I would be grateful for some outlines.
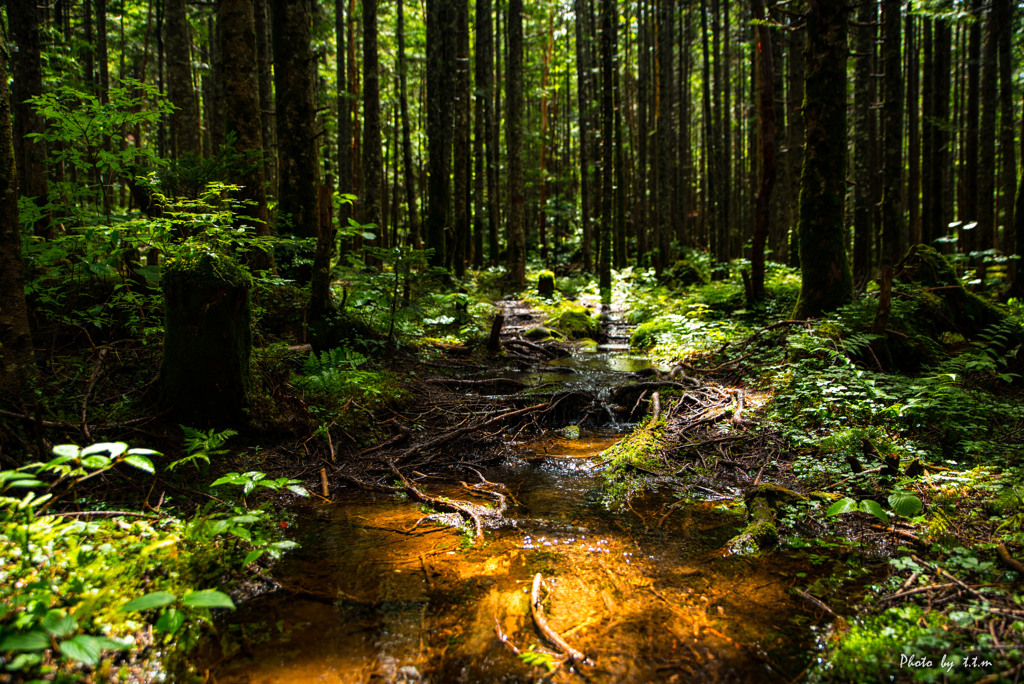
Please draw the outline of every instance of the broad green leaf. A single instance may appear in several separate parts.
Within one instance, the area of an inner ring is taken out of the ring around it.
[[[127,454],[123,460],[127,464],[151,474],[155,474],[155,469],[151,460],[141,455],[135,454]]]
[[[162,452],[157,451],[152,449],[142,448],[130,448],[127,453],[131,455],[154,456],[159,456],[163,455]]]
[[[246,566],[260,558],[264,553],[264,549],[255,549],[249,553],[246,557],[242,566]]]
[[[185,595],[182,600],[183,605],[191,607],[220,608],[228,608],[233,610],[235,607],[233,602],[227,594],[216,590],[203,590],[201,591],[191,592]]]
[[[77,445],[71,444],[61,444],[53,447],[52,451],[55,455],[63,457],[76,458],[80,455],[80,449]]]
[[[62,638],[69,636],[75,632],[78,626],[77,621],[71,616],[61,615],[59,611],[50,611],[41,623],[42,628],[51,635]]]
[[[121,612],[142,611],[162,607],[174,602],[178,598],[174,593],[160,591],[147,594],[132,600],[120,608]]]
[[[241,524],[249,524],[259,522],[261,518],[258,516],[247,514],[245,515],[241,515],[230,518],[230,522]]]
[[[880,505],[875,501],[870,499],[866,499],[861,501],[859,506],[860,510],[875,516],[883,522],[888,522],[888,520],[885,512]]]
[[[309,497],[310,495],[309,491],[305,488],[299,485],[290,485],[286,488],[298,496],[303,497]]]
[[[80,635],[69,640],[61,642],[59,648],[62,655],[67,658],[93,666],[97,664],[102,651],[102,646],[96,638],[85,635]]]
[[[115,458],[126,451],[128,448],[128,444],[121,442],[111,442],[107,443],[97,443],[83,449],[80,454],[83,458],[92,454],[105,453],[111,458]]]
[[[7,635],[0,644],[0,652],[15,651],[35,651],[48,649],[52,646],[48,635],[44,632],[36,630],[25,633]]]
[[[910,492],[904,491],[898,491],[888,497],[888,502],[893,511],[898,515],[906,518],[910,518],[918,514],[923,509],[923,504],[921,500]]]
[[[854,499],[847,497],[835,502],[826,512],[826,516],[831,516],[858,511],[857,503]]]
[[[87,457],[82,458],[81,462],[83,467],[91,469],[100,469],[105,468],[112,463],[111,459],[105,456],[99,455],[92,455]]]
[[[169,609],[160,616],[155,625],[156,631],[173,634],[181,627],[185,620],[184,614],[180,611],[176,609]]]

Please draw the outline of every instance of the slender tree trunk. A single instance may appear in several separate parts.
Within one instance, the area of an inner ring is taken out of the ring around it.
[[[921,159],[921,231],[918,241],[930,245],[935,237],[936,229],[933,225],[935,206],[938,200],[934,193],[935,160],[936,156],[935,145],[935,119],[934,115],[935,103],[934,87],[935,82],[934,29],[934,20],[924,16],[921,21],[922,27],[923,62],[921,89],[921,128],[922,132]]]
[[[895,264],[901,258],[905,243],[904,233],[902,180],[903,166],[902,144],[903,138],[903,81],[901,65],[901,45],[900,16],[901,0],[882,0],[883,60],[884,69],[883,88],[883,128],[884,141],[882,219],[882,249],[880,260],[883,267]]]
[[[951,136],[950,132],[951,32],[948,24],[943,18],[936,18],[934,26],[933,51],[934,64],[933,75],[933,97],[934,141],[935,155],[933,164],[932,193],[935,199],[930,220],[932,240],[947,234],[947,224],[952,220],[952,210],[954,195],[952,181],[953,160],[950,145]]]
[[[396,36],[398,48],[399,101],[402,135],[402,159],[409,231],[409,242],[417,249],[423,247],[418,218],[416,188],[412,152],[407,87],[407,76],[408,68],[405,44],[404,0],[397,0],[397,17]]]
[[[975,249],[979,251],[991,250],[995,245],[996,230],[995,221],[995,209],[996,165],[995,153],[996,131],[996,113],[999,106],[997,95],[998,76],[996,47],[999,29],[996,23],[998,16],[990,6],[985,15],[981,60],[981,70],[980,93],[981,107],[979,127],[978,188],[978,205]],[[986,272],[985,257],[979,256],[976,261],[979,277],[984,283]]]
[[[966,77],[966,118],[961,127],[964,138],[961,146],[964,157],[961,176],[961,195],[958,203],[960,226],[960,248],[965,254],[978,250],[977,227],[979,219],[979,128],[980,62],[982,34],[981,0],[972,0],[971,11],[975,18],[969,29],[968,37]]]
[[[27,312],[24,285],[24,267],[21,256],[22,239],[18,218],[18,181],[12,137],[11,99],[8,87],[8,56],[6,46],[0,46],[0,401],[19,406],[22,397],[35,373],[33,345]]]
[[[433,250],[430,260],[431,266],[444,266],[446,253],[445,231],[448,213],[452,140],[452,115],[454,54],[450,52],[450,37],[455,31],[455,10],[453,0],[427,0],[427,127],[429,166],[428,197],[428,210],[426,222],[426,246]]]
[[[39,15],[36,2],[8,2],[7,9],[11,37],[18,48],[11,60],[13,80],[12,87],[14,156],[16,164],[20,195],[31,198],[40,209],[48,201],[49,185],[46,171],[47,147],[45,141],[35,136],[45,133],[45,121],[28,102],[29,98],[43,94],[43,89]],[[49,236],[51,232],[50,221],[44,217],[34,225],[37,235]],[[4,137],[0,136],[0,145],[6,145]]]
[[[675,133],[672,114],[673,66],[673,49],[674,45],[673,26],[675,10],[675,0],[662,0],[658,5],[658,34],[657,49],[658,71],[658,106],[656,135],[657,145],[658,183],[656,195],[657,221],[655,227],[656,244],[655,259],[656,270],[660,275],[670,264],[669,245],[673,230],[672,198],[676,190],[673,183],[673,158],[676,147],[673,143]]]
[[[455,98],[451,105],[454,111],[453,194],[454,244],[453,257],[455,274],[461,277],[465,272],[467,260],[471,257],[470,204],[471,180],[470,139],[471,124],[470,120],[471,102],[469,46],[469,15],[468,0],[457,0],[456,4]]]
[[[235,135],[237,151],[262,161],[263,149],[256,56],[256,43],[253,8],[252,2],[247,0],[220,0],[217,15],[221,44],[223,87],[225,106],[225,131]],[[236,180],[241,187],[240,199],[250,202],[242,211],[247,218],[244,222],[259,235],[270,235],[265,185],[265,166],[261,163],[250,165]],[[272,267],[272,255],[264,253],[253,257],[252,265],[258,268]]]
[[[1013,66],[1011,31],[1014,19],[1014,5],[1008,0],[994,0],[995,23],[999,28],[998,42],[1000,119],[999,134],[999,144],[1001,165],[999,187],[998,223],[1004,227],[1004,240],[1000,245],[1004,253],[1013,253],[1016,243],[1014,213],[1014,198],[1016,183],[1016,161],[1014,137]],[[1014,261],[1011,265],[1011,270],[1016,269],[1017,265]]]
[[[476,84],[486,101],[484,123],[486,142],[486,162],[488,249],[488,255],[491,266],[496,266],[499,261],[500,244],[499,233],[500,202],[499,163],[499,139],[500,131],[497,113],[501,109],[496,104],[498,95],[495,80],[494,56],[495,46],[490,0],[479,0],[476,17],[479,24],[478,31],[482,35],[483,43],[476,59],[485,62],[481,68],[486,70],[485,80]]]
[[[506,89],[507,123],[506,134],[508,150],[509,179],[508,202],[508,267],[510,280],[519,287],[526,284],[525,264],[526,258],[525,227],[525,187],[523,161],[523,13],[522,0],[509,0],[508,21],[508,43]]]
[[[615,173],[614,198],[615,208],[612,261],[617,269],[625,266],[626,256],[625,201],[627,184],[625,168],[622,132],[623,126],[622,122],[621,69],[618,53],[618,14],[616,13],[612,23],[613,66],[612,79],[612,87],[614,114],[614,167]]]
[[[348,89],[348,69],[346,63],[347,46],[346,42],[347,26],[343,2],[339,0],[336,11],[335,35],[337,44],[336,61],[338,124],[338,170],[338,191],[343,195],[354,195],[355,191],[353,180],[352,113],[352,95]],[[352,202],[343,200],[339,205],[338,212],[339,226],[344,229],[352,216]],[[342,240],[342,252],[349,248],[348,240]]]
[[[260,92],[261,126],[265,151],[265,171],[268,187],[268,194],[276,199],[279,195],[276,153],[276,135],[273,78],[272,70],[273,56],[270,34],[268,0],[255,0],[254,9],[259,84]]]
[[[843,203],[847,153],[846,100],[847,8],[845,0],[809,0],[806,21],[806,95],[803,108],[806,125],[806,141],[801,182],[799,235],[802,283],[794,317],[804,318],[832,311],[850,301],[853,295],[852,275],[846,253]]]
[[[613,23],[617,18],[616,0],[601,0],[601,78],[602,82],[601,101],[602,171],[602,205],[600,231],[599,272],[599,286],[603,302],[610,302],[611,290],[611,264],[612,234],[614,227],[614,198],[613,194],[614,174],[614,146],[613,129],[614,123],[613,100],[614,34]]]
[[[278,146],[279,191],[277,217],[279,232],[288,232],[300,237],[315,238],[318,233],[318,188],[320,181],[315,109],[314,62],[311,46],[309,0],[271,0],[273,21],[274,75],[276,94],[276,127]],[[262,117],[257,117],[256,124],[261,125]]]
[[[908,153],[908,177],[906,199],[908,211],[908,232],[911,244],[921,243],[922,235],[920,208],[921,163],[919,128],[919,83],[920,79],[919,68],[919,32],[918,23],[913,15],[908,15],[905,20],[906,48],[906,94]]]
[[[99,62],[98,76],[99,82],[99,96],[102,102],[106,104],[109,100],[109,68],[107,26],[107,0],[95,0],[96,12],[97,46],[97,58]]]
[[[755,300],[763,298],[765,291],[765,247],[770,230],[770,209],[771,195],[776,178],[775,142],[774,65],[771,31],[765,24],[758,24],[756,30],[755,57],[756,66],[758,135],[759,147],[758,157],[759,180],[755,211],[755,221],[752,244],[751,261],[751,284],[750,299]],[[751,11],[755,21],[765,21],[764,0],[751,0]]]
[[[585,270],[591,271],[593,267],[592,245],[593,237],[592,217],[593,213],[593,169],[596,161],[591,154],[593,133],[591,112],[590,83],[593,77],[592,71],[593,65],[591,60],[592,48],[591,14],[586,0],[575,0],[574,4],[576,19],[577,90],[579,123],[578,128],[580,140],[579,146],[581,211],[580,220],[582,227],[582,253]]]
[[[718,210],[717,169],[718,157],[714,150],[717,138],[717,130],[711,96],[711,77],[708,22],[707,0],[700,0],[702,35],[702,87],[703,133],[704,191],[706,211],[706,221],[711,255],[713,259],[718,259],[722,249],[720,242],[720,223]]]
[[[639,46],[637,92],[638,123],[637,130],[637,159],[636,186],[634,210],[635,231],[637,238],[637,250],[636,261],[638,265],[644,264],[651,257],[648,241],[648,222],[655,213],[650,211],[648,189],[650,185],[650,177],[648,165],[648,152],[650,148],[650,129],[648,125],[648,110],[654,106],[653,90],[651,86],[651,42],[650,11],[645,0],[638,4],[638,40]],[[650,198],[657,196],[657,188],[653,188]]]
[[[854,30],[855,46],[853,145],[854,149],[853,266],[853,275],[859,286],[863,286],[871,276],[871,248],[875,234],[875,227],[872,221],[873,207],[871,188],[876,170],[873,165],[873,150],[875,143],[873,137],[874,75],[877,11],[877,3],[873,0],[867,0],[859,5],[857,17],[858,25]]]
[[[190,30],[185,0],[165,0],[165,40],[168,99],[175,109],[170,118],[170,152],[175,159],[190,157],[197,158],[201,155],[200,131],[197,100],[193,86]]]
[[[377,236],[373,246],[386,247],[386,238],[383,230],[382,193],[383,163],[381,153],[381,127],[379,66],[377,24],[377,0],[362,0],[363,41],[363,137],[360,179],[361,197],[361,223],[375,226],[370,230]],[[367,262],[380,267],[380,260],[368,257]]]

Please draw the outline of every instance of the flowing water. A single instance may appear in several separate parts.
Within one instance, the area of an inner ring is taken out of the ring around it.
[[[621,511],[611,512],[603,499],[600,453],[622,436],[618,433],[585,430],[578,441],[548,435],[516,447],[519,458],[481,472],[490,482],[504,484],[511,502],[504,516],[477,542],[431,518],[409,501],[355,491],[340,494],[333,505],[300,509],[296,535],[303,546],[274,569],[284,588],[243,603],[221,628],[230,631],[243,648],[213,669],[217,682],[521,682],[540,681],[546,669],[526,663],[498,640],[498,629],[521,651],[556,652],[536,629],[530,610],[530,590],[537,572],[544,580],[544,609],[551,626],[593,662],[556,673],[554,681],[629,682],[782,682],[797,679],[812,656],[826,620],[820,612],[792,592],[828,572],[805,557],[782,551],[755,559],[727,555],[723,546],[744,525],[741,515],[715,501],[683,500],[664,488],[635,499]],[[473,496],[460,483],[424,478],[416,484],[435,496],[469,499]],[[622,372],[613,356],[594,355],[569,365],[581,373]],[[587,371],[586,362],[605,365]]]

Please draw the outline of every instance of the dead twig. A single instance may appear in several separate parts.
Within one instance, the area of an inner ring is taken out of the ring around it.
[[[543,583],[542,575],[538,572],[534,577],[531,595],[531,613],[538,628],[546,638],[560,649],[573,661],[582,664],[590,664],[589,660],[585,654],[573,648],[548,624],[543,612],[540,596],[540,590]]]
[[[793,591],[798,595],[806,600],[832,617],[838,617],[834,611],[826,604],[820,600],[801,590],[793,587]]]

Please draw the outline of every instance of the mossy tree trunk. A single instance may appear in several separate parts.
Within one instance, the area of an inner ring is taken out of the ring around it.
[[[171,408],[177,420],[195,426],[237,424],[243,417],[244,411],[249,405],[252,382],[250,367],[251,339],[251,277],[229,258],[204,254],[197,257],[184,257],[169,261],[164,267],[162,286],[165,303],[165,328],[164,353],[160,375],[162,403]]]
[[[847,144],[846,105],[847,9],[845,0],[810,0],[808,4],[805,58],[806,85],[803,111],[806,141],[801,179],[799,238],[802,285],[794,316],[801,318],[816,316],[833,310],[852,300],[853,295],[852,276],[846,250],[844,219],[844,203]]]
[[[168,0],[165,4],[165,16],[164,27],[168,98],[175,109],[170,118],[170,153],[176,160],[188,157],[198,158],[201,153],[201,144],[198,105],[193,84],[191,45],[186,0]]]

